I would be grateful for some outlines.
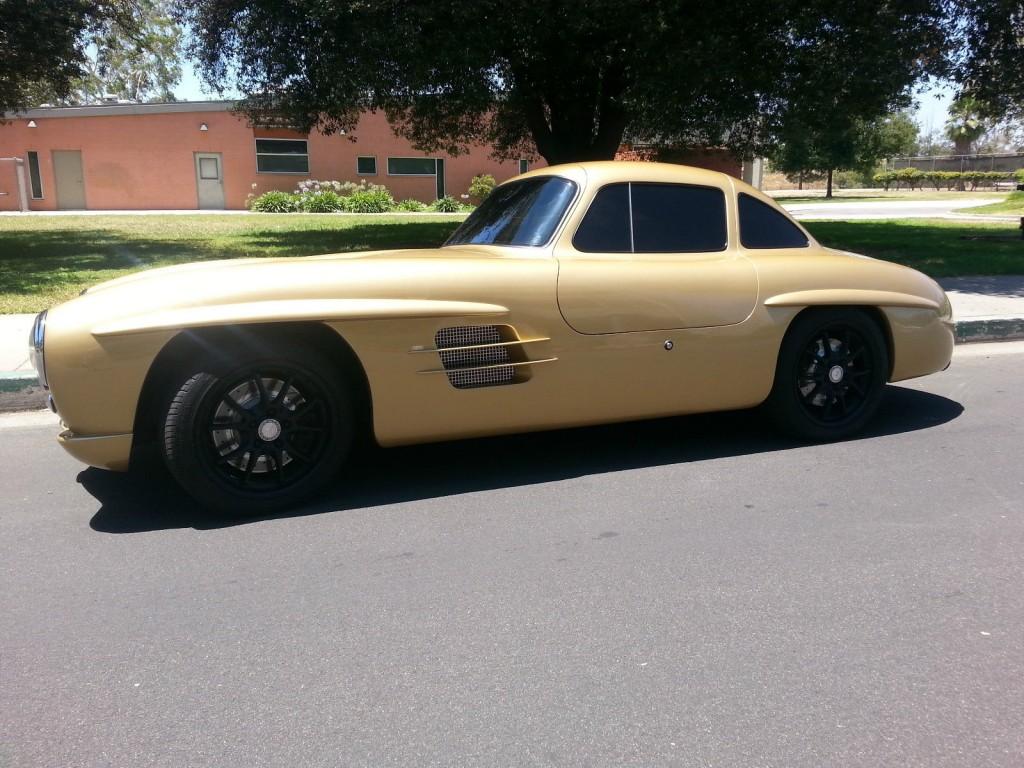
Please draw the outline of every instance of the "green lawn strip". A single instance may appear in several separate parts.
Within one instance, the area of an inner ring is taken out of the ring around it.
[[[382,215],[350,216],[287,214],[254,216],[158,216],[91,216],[0,218],[0,313],[34,312],[73,297],[85,287],[149,267],[204,260],[249,257],[284,257],[408,247],[431,247],[441,244],[465,215],[437,216]]]
[[[822,203],[865,202],[908,201],[926,201],[947,200],[955,203],[957,199],[986,199],[999,200],[1006,196],[1007,192],[996,192],[989,190],[964,191],[946,190],[925,190],[885,192],[881,190],[845,194],[839,190],[831,199],[816,195],[800,194],[790,195],[785,192],[774,192],[768,193],[778,204],[796,204],[800,205]]]
[[[915,268],[933,277],[945,277],[975,275],[1024,274],[1024,243],[1017,228],[1012,223],[968,222],[927,219],[903,220],[816,221],[804,222],[804,226],[824,245],[899,263]]]
[[[1024,216],[1024,191],[1014,191],[1004,201],[973,207],[958,210],[958,212],[963,212],[975,214],[1004,214]]]

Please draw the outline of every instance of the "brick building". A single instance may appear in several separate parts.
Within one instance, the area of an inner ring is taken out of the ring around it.
[[[544,161],[495,161],[486,146],[473,146],[468,153],[453,157],[416,151],[406,140],[396,136],[382,113],[366,113],[350,135],[303,134],[288,129],[255,127],[231,111],[232,101],[149,104],[108,104],[79,107],[40,108],[9,116],[0,126],[0,210],[17,210],[24,205],[30,210],[83,209],[243,209],[248,195],[273,189],[292,190],[304,179],[355,181],[362,179],[387,186],[396,199],[415,198],[427,202],[446,194],[457,197],[465,193],[474,175],[487,173],[502,181]],[[740,175],[740,165],[723,152],[673,157],[674,162],[686,162]]]

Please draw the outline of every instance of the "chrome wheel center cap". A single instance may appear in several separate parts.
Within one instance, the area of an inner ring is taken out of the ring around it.
[[[275,440],[280,436],[282,429],[280,422],[272,418],[267,418],[260,423],[257,429],[257,433],[260,439],[266,442],[271,442]]]
[[[834,384],[838,384],[843,380],[845,372],[842,366],[838,365],[834,365],[829,369],[828,374],[829,380]]]

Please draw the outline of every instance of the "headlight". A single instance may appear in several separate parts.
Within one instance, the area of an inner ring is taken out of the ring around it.
[[[41,385],[48,390],[48,382],[46,377],[44,348],[46,320],[47,313],[45,310],[36,316],[31,332],[29,345],[30,353],[30,361],[38,376]]]
[[[953,311],[951,303],[947,295],[944,292],[943,296],[943,300],[939,310],[939,315],[940,319],[946,322],[952,322]]]

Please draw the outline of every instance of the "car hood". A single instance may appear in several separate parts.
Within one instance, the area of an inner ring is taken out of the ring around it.
[[[468,275],[491,284],[500,284],[493,272],[503,260],[550,261],[543,253],[512,253],[498,248],[457,246],[447,248],[366,252],[290,258],[252,258],[194,263],[146,270],[94,286],[75,299],[50,310],[47,324],[93,331],[146,324],[123,323],[125,319],[160,316],[167,322],[187,315],[191,310],[259,305],[269,316],[295,308],[282,305],[304,303],[306,311],[316,315],[330,309],[328,302],[351,301],[450,301],[459,299]],[[246,312],[249,317],[259,317],[259,313]]]

